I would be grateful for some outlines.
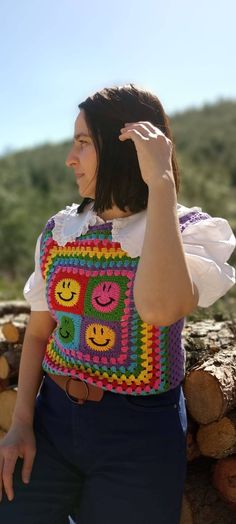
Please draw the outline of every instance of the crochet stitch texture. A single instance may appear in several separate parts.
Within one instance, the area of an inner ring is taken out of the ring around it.
[[[144,395],[164,392],[177,386],[184,379],[185,367],[185,358],[181,338],[184,319],[179,320],[171,326],[161,327],[148,324],[142,321],[135,307],[133,293],[133,286],[139,258],[131,258],[121,247],[120,243],[112,241],[111,222],[89,226],[88,232],[61,247],[53,238],[54,219],[50,219],[43,232],[41,241],[40,262],[42,274],[46,282],[46,292],[49,309],[57,324],[48,342],[43,363],[43,369],[48,372],[78,378],[107,390],[123,394]],[[180,218],[180,228],[184,229],[191,223],[208,218],[207,214],[196,212]]]

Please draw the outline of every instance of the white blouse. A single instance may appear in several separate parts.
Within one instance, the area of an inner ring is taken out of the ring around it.
[[[183,245],[188,267],[193,281],[198,289],[199,295],[198,307],[207,307],[211,305],[228,291],[235,282],[235,270],[227,262],[236,245],[236,240],[226,219],[215,217],[210,217],[198,222],[189,224],[182,233]],[[87,232],[89,226],[106,223],[92,210],[93,202],[92,201],[81,214],[77,213],[78,204],[74,204],[61,211],[54,216],[55,226],[53,230],[53,238],[60,245],[64,245],[69,241],[73,241],[77,237]],[[112,241],[120,242],[122,249],[126,251],[131,258],[140,256],[144,239],[146,224],[146,209],[130,216],[106,221],[112,223]],[[27,281],[24,288],[24,297],[31,307],[31,311],[43,311],[48,310],[45,291],[45,282],[41,274],[39,257],[41,234],[37,240],[35,252],[35,269]],[[177,213],[179,218],[193,211],[202,211],[199,207],[189,208],[177,203]]]

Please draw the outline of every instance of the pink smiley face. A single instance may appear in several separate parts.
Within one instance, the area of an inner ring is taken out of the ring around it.
[[[92,304],[94,308],[101,312],[109,312],[116,308],[118,304],[120,295],[120,288],[118,284],[114,282],[110,281],[103,281],[96,286],[93,290],[92,295]]]

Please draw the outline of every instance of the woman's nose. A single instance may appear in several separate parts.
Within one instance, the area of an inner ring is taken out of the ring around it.
[[[74,149],[73,147],[69,152],[66,159],[66,163],[65,161],[67,168],[72,167],[78,163],[78,159],[75,154]]]

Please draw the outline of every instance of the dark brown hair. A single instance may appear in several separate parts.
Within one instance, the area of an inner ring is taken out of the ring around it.
[[[79,104],[79,108],[84,110],[86,122],[93,138],[99,160],[93,211],[101,212],[112,207],[114,202],[124,212],[128,208],[133,214],[147,208],[148,192],[148,187],[142,178],[134,143],[130,140],[123,142],[119,141],[120,130],[127,122],[149,121],[163,132],[169,139],[173,141],[168,119],[160,102],[156,95],[132,84],[127,85],[105,88],[89,97],[83,102]],[[179,189],[179,174],[174,145],[173,143],[172,165],[177,193]],[[87,203],[94,200],[90,198],[84,198],[77,212],[81,213]]]

